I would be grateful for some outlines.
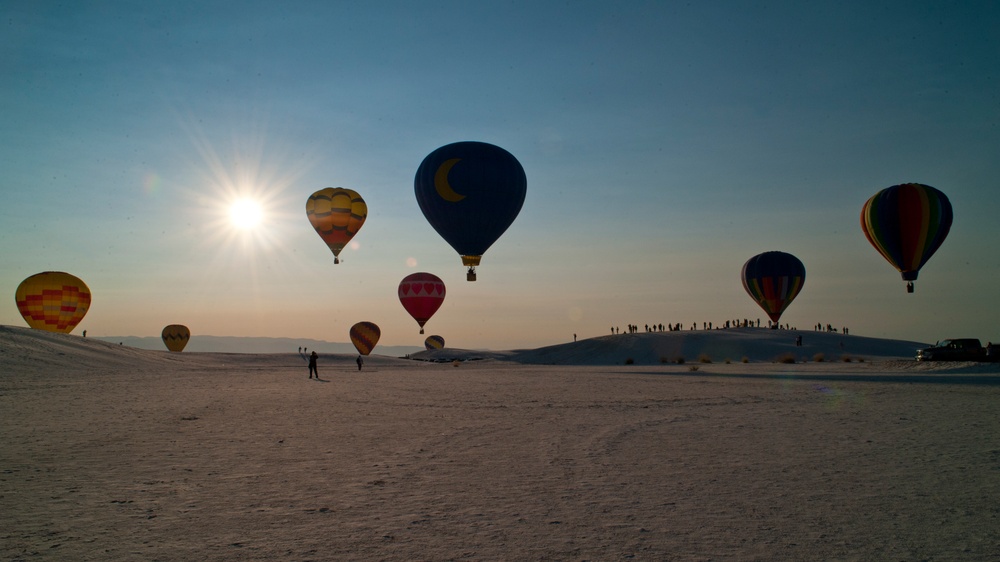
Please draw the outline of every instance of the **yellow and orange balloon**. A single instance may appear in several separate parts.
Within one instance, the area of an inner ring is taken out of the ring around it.
[[[328,187],[315,192],[308,199],[306,205],[307,216],[313,227],[335,256],[335,264],[339,264],[339,255],[343,249],[360,229],[367,217],[367,205],[361,196],[355,191],[339,187],[334,188]]]
[[[33,275],[23,280],[16,289],[15,299],[19,311],[31,328],[62,333],[70,333],[82,320],[89,309],[91,302],[91,293],[89,287],[80,279],[73,275],[63,272],[48,271]]]
[[[171,324],[162,329],[161,337],[168,350],[174,352],[181,352],[187,344],[190,338],[190,332],[189,328],[183,325],[175,324]]]

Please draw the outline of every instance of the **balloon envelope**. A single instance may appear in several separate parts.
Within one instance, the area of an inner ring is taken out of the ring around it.
[[[431,335],[426,338],[424,343],[427,350],[444,349],[445,341],[443,337],[439,335]]]
[[[15,297],[17,308],[30,327],[54,332],[69,333],[79,324],[89,309],[91,302],[91,293],[89,288],[82,280],[68,273],[48,271],[36,274],[24,279],[16,289]]]
[[[805,278],[805,268],[801,261],[793,255],[776,251],[771,251],[754,256],[744,264],[741,275],[743,285],[748,294],[755,300],[773,322],[777,323],[782,313],[802,289]]]
[[[315,192],[308,199],[306,205],[307,217],[317,233],[335,255],[335,264],[339,263],[339,255],[342,250],[351,240],[365,222],[367,215],[367,205],[358,193],[350,189],[328,187]]]
[[[518,215],[524,201],[526,192],[526,178],[524,170],[516,158],[504,149],[487,143],[466,141],[443,146],[430,153],[420,164],[415,177],[415,193],[419,207],[430,224],[462,257],[463,264],[472,268],[480,264],[482,255],[509,227]],[[475,280],[475,269],[470,269],[469,280]]]
[[[863,232],[870,243],[888,262],[900,272],[903,280],[908,282],[908,291],[912,292],[912,282],[916,280],[920,269],[942,244],[950,229],[953,218],[952,207],[946,195],[933,187],[915,183],[907,183],[886,188],[873,195],[863,206],[860,219]]]
[[[172,324],[164,327],[161,333],[161,337],[168,350],[174,352],[181,352],[187,344],[190,338],[190,331],[187,326],[176,324]]]
[[[374,348],[380,338],[380,328],[373,322],[364,321],[354,324],[351,328],[349,334],[352,342],[360,354],[367,356]]]
[[[404,308],[417,322],[421,329],[419,333],[424,333],[423,328],[425,324],[441,306],[445,297],[446,291],[443,281],[435,275],[423,271],[406,276],[400,283],[398,287],[398,293],[399,299]]]

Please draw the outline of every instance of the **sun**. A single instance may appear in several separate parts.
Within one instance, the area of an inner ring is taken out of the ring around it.
[[[251,199],[244,198],[234,201],[229,207],[229,218],[233,227],[240,230],[250,230],[260,225],[264,218],[263,207],[259,202]]]

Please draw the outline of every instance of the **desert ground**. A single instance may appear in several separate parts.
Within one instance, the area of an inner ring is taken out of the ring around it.
[[[915,363],[912,343],[805,333],[806,350],[788,349],[790,337],[767,330],[605,336],[543,349],[500,352],[445,350],[402,358],[372,355],[359,372],[351,355],[322,356],[319,382],[307,379],[306,364],[298,354],[175,353],[141,350],[81,337],[0,325],[0,559],[15,560],[1000,560],[1000,365]],[[795,364],[775,361],[792,352]]]

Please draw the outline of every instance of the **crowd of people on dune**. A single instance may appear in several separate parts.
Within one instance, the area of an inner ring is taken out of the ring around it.
[[[713,325],[713,322],[701,322],[701,330],[740,328],[761,328],[761,318],[753,319],[742,319],[726,320],[723,324]],[[660,323],[656,324],[645,324],[640,331],[640,325],[627,324],[625,334],[635,334],[641,331],[650,332],[681,331],[685,329],[682,323],[666,324]],[[814,331],[840,333],[848,336],[849,332],[847,326],[839,329],[830,324],[817,323],[813,327]],[[784,324],[776,323],[768,320],[765,328],[774,329],[796,330],[797,328]],[[619,327],[613,325],[610,329],[612,335],[623,333]],[[698,322],[693,322],[687,330],[699,330]]]

